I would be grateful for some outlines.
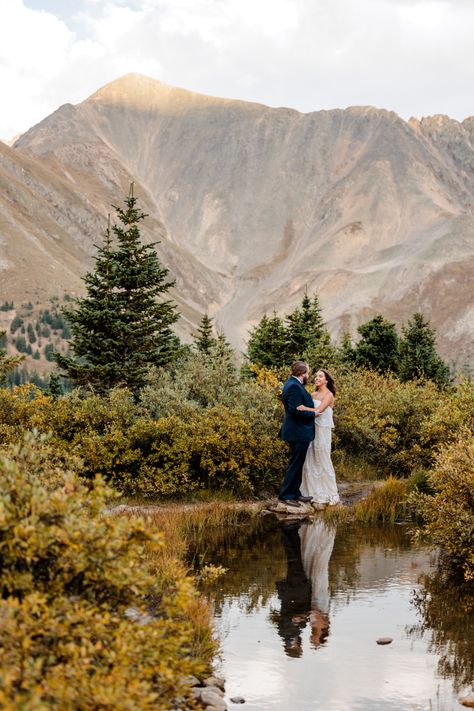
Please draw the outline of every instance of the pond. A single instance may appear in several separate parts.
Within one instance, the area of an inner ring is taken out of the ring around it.
[[[436,564],[435,553],[424,547],[413,544],[407,526],[375,527],[327,524],[321,517],[312,522],[284,522],[272,516],[208,532],[189,554],[197,570],[204,562],[227,567],[227,574],[203,588],[213,601],[215,626],[221,647],[216,669],[226,680],[226,698],[230,708],[241,708],[247,711],[311,711],[385,711],[462,709],[456,699],[471,690],[474,662],[474,631],[472,597],[463,587],[448,585]],[[239,707],[228,700],[236,696],[245,697],[245,705]],[[385,646],[377,643],[382,636],[394,640]]]

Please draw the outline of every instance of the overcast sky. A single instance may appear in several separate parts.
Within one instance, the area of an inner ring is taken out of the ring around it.
[[[8,138],[29,128],[65,102],[78,103],[106,83],[128,72],[139,72],[170,84],[199,92],[309,111],[355,105],[371,105],[394,110],[405,118],[443,113],[459,120],[474,114],[474,0],[0,0],[0,137]]]

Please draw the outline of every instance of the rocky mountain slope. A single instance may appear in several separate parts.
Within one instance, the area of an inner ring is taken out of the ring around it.
[[[0,194],[2,221],[0,250],[2,290],[9,299],[19,287],[37,294],[80,290],[80,276],[88,265],[111,206],[125,193],[131,178],[148,214],[147,239],[161,239],[160,256],[178,281],[174,294],[189,324],[197,321],[206,309],[236,345],[242,343],[251,324],[266,311],[288,312],[301,298],[305,288],[319,292],[325,317],[334,333],[355,327],[378,311],[401,324],[416,310],[424,311],[438,331],[440,352],[463,361],[474,344],[474,118],[460,123],[443,116],[405,122],[392,112],[366,107],[308,113],[199,95],[137,75],[129,75],[107,85],[77,106],[65,105],[18,139],[12,148],[0,144]]]

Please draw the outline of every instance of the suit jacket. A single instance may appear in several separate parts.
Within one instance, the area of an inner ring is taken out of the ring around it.
[[[296,409],[299,405],[303,404],[309,407],[314,407],[313,401],[306,388],[293,376],[288,379],[284,385],[282,393],[282,399],[285,409],[285,418],[280,431],[280,436],[284,441],[293,442],[309,442],[315,439],[315,417],[313,412],[300,411]]]

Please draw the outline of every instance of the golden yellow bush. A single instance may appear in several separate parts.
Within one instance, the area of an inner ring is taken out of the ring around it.
[[[204,615],[207,625],[198,626],[199,639],[195,632],[194,616],[201,612],[192,581],[184,575],[180,566],[163,567],[165,559],[158,554],[164,545],[162,535],[151,533],[141,520],[111,515],[106,510],[114,493],[98,479],[86,489],[72,470],[59,476],[56,466],[49,472],[47,444],[36,446],[30,442],[0,457],[0,582],[3,597],[0,608],[0,707],[8,709],[26,708],[31,709],[91,710],[100,708],[170,710],[178,697],[185,699],[189,692],[182,678],[188,673],[201,675],[214,649],[210,643],[209,618]],[[181,708],[193,708],[192,701],[182,701]],[[162,562],[150,571],[151,560]],[[55,486],[47,486],[48,472]],[[209,658],[202,656],[205,648]]]
[[[433,496],[419,494],[414,498],[425,521],[425,534],[436,545],[447,551],[454,566],[462,571],[465,580],[474,580],[474,434],[467,428],[458,433],[458,438],[440,451],[436,459],[435,465],[428,475],[428,480],[434,492]]]

